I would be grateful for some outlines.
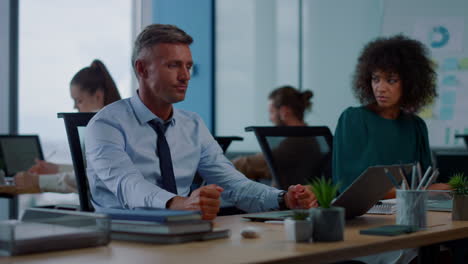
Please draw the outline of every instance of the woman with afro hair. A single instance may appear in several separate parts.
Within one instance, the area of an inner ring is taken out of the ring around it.
[[[415,114],[433,100],[437,96],[436,85],[436,74],[433,68],[433,64],[428,56],[428,52],[424,45],[420,42],[401,35],[385,38],[378,38],[365,46],[358,60],[354,74],[353,87],[353,92],[363,106],[357,107],[350,107],[343,112],[339,119],[334,138],[333,159],[333,178],[335,182],[339,182],[341,191],[345,190],[368,166],[419,162],[424,170],[431,165],[431,156],[426,123]]]

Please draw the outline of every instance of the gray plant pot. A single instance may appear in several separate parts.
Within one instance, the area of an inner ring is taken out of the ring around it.
[[[323,242],[332,241],[342,241],[344,238],[345,214],[345,209],[342,207],[332,207],[330,208],[314,208],[310,209],[310,213],[313,225],[313,240],[318,242],[323,241]]]
[[[455,195],[453,199],[452,220],[464,221],[468,221],[468,195]]]

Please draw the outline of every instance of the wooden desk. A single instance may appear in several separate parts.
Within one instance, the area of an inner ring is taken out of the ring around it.
[[[0,195],[5,196],[9,196],[18,194],[18,191],[16,187],[14,186],[1,185],[0,188]]]
[[[230,238],[201,242],[197,242],[173,245],[156,245],[116,241],[105,247],[74,250],[47,253],[8,258],[0,258],[0,263],[61,263],[73,264],[94,263],[112,263],[121,264],[136,263],[246,263],[323,263],[347,259],[392,250],[404,248],[414,248],[451,240],[468,238],[468,222],[451,222],[451,214],[445,213],[429,212],[428,230],[394,237],[372,236],[359,235],[359,230],[369,227],[395,223],[394,216],[365,216],[348,222],[346,227],[345,240],[341,242],[331,243],[297,243],[284,240],[283,225],[258,223],[242,220],[240,216],[229,216],[217,218],[215,222],[218,227],[230,228],[232,233]],[[240,235],[239,229],[249,225],[258,226],[265,230],[259,239],[243,239]]]
[[[26,189],[22,188],[17,188],[16,186],[8,185],[0,185],[0,196],[12,196],[20,194],[31,194],[31,192]]]

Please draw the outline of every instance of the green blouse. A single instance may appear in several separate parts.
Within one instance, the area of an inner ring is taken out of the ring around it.
[[[427,127],[424,121],[419,117],[413,114],[401,113],[397,119],[393,120],[384,118],[363,106],[359,107],[350,107],[343,112],[338,122],[334,136],[333,159],[333,181],[340,183],[340,191],[346,189],[364,170],[370,166],[379,165],[389,165],[403,163],[412,163],[419,160],[424,171],[427,167],[431,165],[431,158]]]

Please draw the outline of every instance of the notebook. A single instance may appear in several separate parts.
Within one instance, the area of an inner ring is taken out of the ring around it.
[[[418,228],[413,226],[403,225],[385,225],[387,226],[382,226],[370,228],[368,229],[360,230],[360,234],[365,235],[370,235],[389,236],[394,236],[399,235],[406,234],[418,231]]]
[[[22,171],[26,171],[30,168],[35,164],[35,159],[44,159],[42,150],[38,135],[0,135],[0,169],[2,166],[5,173],[5,176],[10,177],[14,176],[18,172]]]
[[[387,215],[391,215],[396,213],[396,199],[388,199],[386,200],[382,200],[380,201],[371,208],[367,213],[368,214],[374,214]]]
[[[105,208],[99,208],[95,211],[109,215],[112,220],[123,220],[140,221],[157,222],[162,223],[178,221],[196,220],[200,220],[201,218],[200,212],[196,211],[169,210],[167,209],[143,208],[137,208],[133,210],[127,209]]]
[[[111,232],[123,232],[141,234],[164,234],[169,235],[202,232],[207,232],[212,230],[212,222],[203,220],[195,220],[181,221],[166,223],[162,223],[142,221],[116,220],[112,220],[111,225]]]
[[[190,233],[180,234],[147,234],[127,232],[112,232],[110,237],[114,240],[119,240],[141,242],[145,243],[164,244],[172,244],[189,242],[194,241],[203,241],[215,239],[225,238],[229,237],[230,233],[230,229],[216,229],[211,231],[205,232]]]

